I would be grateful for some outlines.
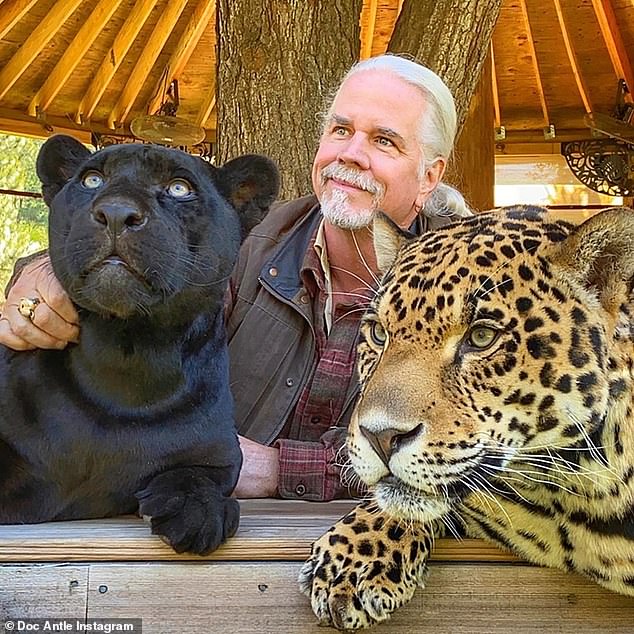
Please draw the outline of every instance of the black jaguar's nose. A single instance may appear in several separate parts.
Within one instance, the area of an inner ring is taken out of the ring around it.
[[[114,200],[104,200],[98,202],[93,208],[91,213],[93,217],[98,223],[107,227],[113,235],[118,235],[128,229],[137,229],[143,226],[147,221],[147,216],[137,207],[125,201]]]

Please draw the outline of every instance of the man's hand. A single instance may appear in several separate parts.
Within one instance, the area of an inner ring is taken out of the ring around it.
[[[10,290],[0,316],[0,343],[15,350],[27,350],[37,348],[62,349],[70,342],[76,342],[79,336],[78,317],[76,310],[54,274],[48,256],[45,255],[26,265]],[[21,298],[39,299],[40,301],[33,312],[33,319],[23,316],[18,310]]]
[[[273,447],[265,446],[239,435],[240,446],[243,454],[243,463],[238,482],[232,495],[239,498],[260,498],[275,497],[277,493],[279,465],[279,450]]]

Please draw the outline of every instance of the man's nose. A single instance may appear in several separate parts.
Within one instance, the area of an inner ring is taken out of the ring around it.
[[[338,163],[349,165],[352,164],[363,170],[369,169],[370,165],[368,150],[367,145],[367,141],[364,136],[359,133],[354,133],[340,150],[337,156]]]

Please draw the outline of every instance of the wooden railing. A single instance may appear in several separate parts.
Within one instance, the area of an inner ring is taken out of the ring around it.
[[[310,543],[353,506],[350,502],[302,503],[275,500],[243,501],[241,524],[238,535],[209,557],[179,555],[150,533],[144,521],[131,517],[115,519],[0,527],[0,621],[33,618],[77,618],[88,621],[99,618],[142,618],[143,634],[166,633],[325,633],[316,623],[307,598],[299,593],[296,580],[301,563],[308,556]],[[531,566],[478,540],[442,540],[437,544],[426,589],[418,591],[411,603],[396,613],[391,621],[376,628],[377,632],[487,633],[634,633],[634,599],[612,594],[577,576]]]

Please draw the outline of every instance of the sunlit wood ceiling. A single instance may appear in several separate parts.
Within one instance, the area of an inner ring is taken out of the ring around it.
[[[132,118],[157,111],[173,78],[178,80],[180,101],[177,115],[205,127],[208,139],[215,138],[216,0],[0,0],[0,127],[2,131],[43,135],[66,130],[87,138],[90,130],[102,133],[126,133]],[[634,0],[504,0],[491,46],[493,55],[494,127],[505,130],[507,141],[544,140],[544,129],[554,131],[556,138],[582,138],[590,136],[583,117],[590,112],[611,114],[615,106],[619,78],[634,91],[631,53],[634,49]],[[361,18],[361,57],[385,52],[403,0],[365,0]]]

